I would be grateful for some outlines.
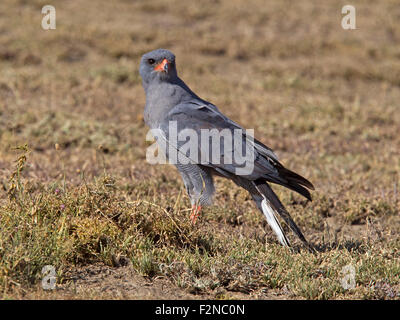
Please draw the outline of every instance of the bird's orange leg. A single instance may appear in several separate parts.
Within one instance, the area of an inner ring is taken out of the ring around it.
[[[193,225],[196,224],[196,223],[198,216],[199,218],[200,212],[202,208],[200,205],[194,205],[193,204],[192,209],[190,217],[191,220]]]

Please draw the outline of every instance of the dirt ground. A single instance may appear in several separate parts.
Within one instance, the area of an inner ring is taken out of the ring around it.
[[[147,300],[206,300],[215,299],[222,295],[229,297],[229,299],[265,299],[269,300],[286,299],[289,297],[284,293],[274,290],[261,289],[248,294],[226,290],[221,288],[205,293],[199,294],[195,288],[182,289],[172,286],[169,280],[162,277],[151,279],[146,278],[140,275],[130,266],[116,267],[112,267],[101,264],[94,264],[89,266],[76,268],[66,272],[65,284],[57,284],[55,288],[51,290],[44,291],[40,285],[32,287],[29,291],[16,289],[14,293],[14,298],[19,299],[48,299],[52,300],[65,299],[96,299]]]
[[[152,1],[87,1],[1,0],[0,9],[0,296],[6,299],[399,299],[400,295],[400,134],[400,7],[397,1],[352,1],[356,11],[356,30],[344,30],[341,25],[343,2],[235,0],[209,0],[198,2],[156,0]],[[176,55],[179,76],[201,97],[216,104],[221,111],[246,128],[254,128],[256,138],[275,150],[284,165],[309,179],[316,186],[311,203],[291,192],[275,186],[275,190],[307,238],[317,248],[317,255],[308,253],[288,230],[294,251],[282,248],[247,193],[226,180],[218,179],[214,205],[206,209],[195,228],[189,222],[190,203],[178,173],[168,166],[146,163],[147,129],[143,121],[145,98],[138,71],[141,54],[157,48],[171,49]],[[48,4],[56,7],[56,30],[43,30],[41,8]],[[43,265],[53,265],[58,273],[55,290],[42,290]],[[348,290],[341,285],[343,267],[355,267],[355,287]]]

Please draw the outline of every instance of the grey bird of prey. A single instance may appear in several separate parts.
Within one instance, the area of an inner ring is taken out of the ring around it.
[[[146,96],[146,103],[144,113],[145,123],[152,129],[160,133],[155,137],[158,145],[163,146],[167,159],[171,160],[171,153],[175,151],[182,156],[174,163],[181,175],[192,205],[191,221],[195,223],[202,206],[210,205],[215,190],[213,182],[213,176],[219,176],[227,178],[248,191],[259,209],[263,214],[282,245],[289,247],[290,243],[284,232],[278,218],[279,216],[307,247],[311,248],[301,231],[268,183],[278,184],[297,192],[311,201],[311,195],[307,189],[314,189],[313,185],[305,178],[287,169],[281,164],[273,151],[259,141],[246,134],[244,129],[221,113],[216,106],[200,98],[178,77],[174,53],[164,49],[158,49],[147,53],[142,56],[140,66],[140,73]],[[247,160],[253,166],[252,170],[243,174],[238,174],[239,161],[222,161],[230,156],[234,149],[226,147],[228,142],[221,138],[217,156],[219,161],[212,161],[206,155],[216,151],[200,141],[199,137],[204,130],[231,132],[234,139],[239,139],[241,143],[240,151],[251,151],[244,154]],[[195,149],[198,157],[185,153],[181,147],[188,142],[171,135],[171,131],[178,135],[184,132],[198,133],[197,137],[190,146],[196,148],[185,148],[191,152]],[[234,136],[233,132],[238,129],[242,130],[243,134]],[[176,126],[175,131],[170,129],[172,125]]]

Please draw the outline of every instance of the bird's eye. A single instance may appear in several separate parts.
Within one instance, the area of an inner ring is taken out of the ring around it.
[[[155,62],[155,60],[150,58],[149,60],[148,58],[148,63],[150,64],[154,64]]]

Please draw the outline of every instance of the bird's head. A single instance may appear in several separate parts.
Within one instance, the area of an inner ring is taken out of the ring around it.
[[[175,55],[171,51],[164,49],[157,49],[147,53],[142,56],[140,66],[140,74],[144,82],[148,83],[155,79],[160,80],[166,80],[176,78],[177,74],[175,63]]]

